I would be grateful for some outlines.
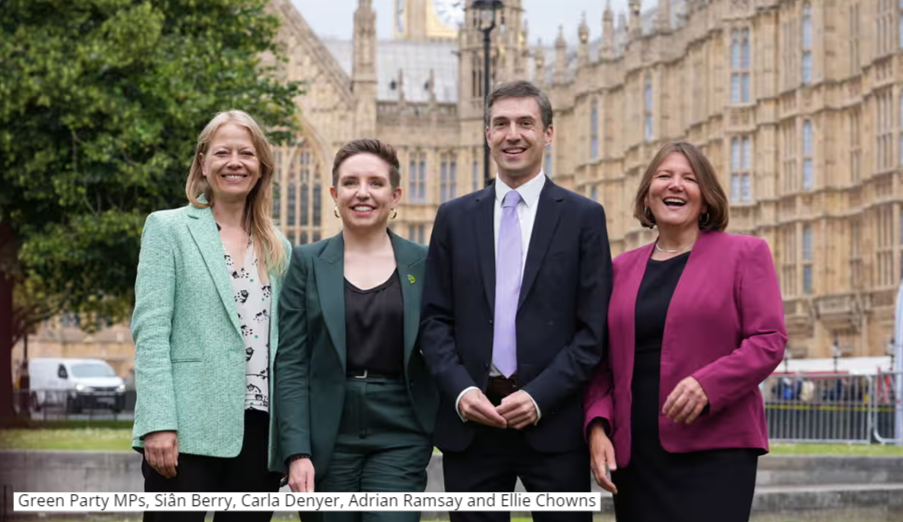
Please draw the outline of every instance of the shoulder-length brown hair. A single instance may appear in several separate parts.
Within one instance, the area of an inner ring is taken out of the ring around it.
[[[213,193],[202,172],[202,162],[213,136],[222,125],[229,123],[240,125],[249,131],[260,165],[260,178],[247,197],[244,216],[244,228],[254,240],[255,252],[262,269],[260,273],[263,279],[269,271],[279,274],[286,270],[287,258],[284,246],[276,231],[271,218],[273,205],[272,186],[274,171],[274,161],[270,143],[256,121],[246,112],[239,110],[229,110],[217,114],[200,133],[186,184],[186,195],[191,204],[199,208],[212,207],[216,204]],[[199,199],[201,193],[206,197],[206,203]]]
[[[703,203],[707,208],[707,212],[700,216],[699,225],[700,230],[724,231],[728,225],[729,217],[729,205],[726,195],[719,182],[714,169],[709,161],[697,147],[689,143],[683,142],[672,142],[664,145],[653,158],[642,177],[635,200],[634,216],[645,228],[654,228],[655,224],[653,216],[646,211],[645,202],[652,180],[661,163],[672,153],[680,153],[686,157],[696,177],[702,195]]]

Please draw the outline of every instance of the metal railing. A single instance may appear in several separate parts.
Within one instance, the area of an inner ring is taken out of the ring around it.
[[[763,383],[762,388],[770,440],[783,442],[868,443],[898,444],[903,442],[899,418],[901,375],[893,373],[857,374],[839,374],[777,374],[770,377]]]
[[[773,374],[761,385],[770,440],[780,442],[859,443],[903,444],[903,374],[889,372],[866,374]],[[69,420],[97,421],[110,420],[130,420],[134,419],[135,390],[84,390],[15,390],[14,403],[17,412],[27,412],[33,421]]]
[[[14,410],[21,416],[28,415],[33,421],[62,420],[133,420],[136,395],[134,390],[121,391],[115,388],[107,389],[94,389],[88,388],[77,390],[14,390]]]

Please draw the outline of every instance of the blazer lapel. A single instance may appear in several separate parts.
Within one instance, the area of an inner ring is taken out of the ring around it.
[[[672,308],[677,309],[689,306],[694,300],[694,294],[697,299],[699,292],[706,292],[708,287],[706,270],[709,265],[704,261],[713,239],[717,238],[720,232],[701,231],[692,249],[689,253],[689,257],[672,295],[668,308],[664,331],[669,333],[674,328],[673,323],[675,315],[670,313]],[[670,354],[667,350],[663,350],[662,356],[665,362]]]
[[[271,368],[270,375],[273,376],[272,368],[272,364],[275,360],[279,342],[278,331],[278,298],[275,297],[280,295],[281,287],[281,279],[275,272],[272,267],[268,266],[267,280],[271,288],[271,298],[270,303],[271,311],[269,352],[270,354],[270,364]],[[277,248],[285,248],[281,241],[277,243]],[[272,379],[270,379],[270,385],[272,389]]]
[[[191,235],[202,256],[229,317],[236,331],[240,333],[240,325],[227,269],[225,262],[225,251],[218,233],[217,227],[210,208],[199,208],[189,204],[188,213],[189,219],[187,224]]]
[[[345,319],[344,290],[344,243],[342,233],[331,238],[319,257],[314,258],[314,266],[317,288],[317,293],[324,319],[343,368],[346,368],[346,342]]]
[[[547,178],[538,200],[538,205],[523,275],[518,304],[518,309],[523,304],[536,278],[553,236],[560,218],[564,198],[557,187]]]
[[[416,342],[419,331],[421,292],[422,294],[423,256],[416,250],[411,248],[406,242],[390,231],[401,285],[404,311],[404,366],[406,370]]]
[[[624,357],[625,366],[618,369],[626,372],[631,376],[634,367],[636,343],[635,330],[636,324],[635,311],[638,294],[646,269],[653,245],[651,244],[640,248],[633,263],[628,265],[623,276],[618,276],[614,286],[614,291],[609,308],[610,314],[613,307],[619,307],[618,316],[622,317],[624,328],[609,328],[610,333],[613,337],[611,344],[612,348],[623,347],[624,351],[619,353]]]
[[[496,284],[495,275],[495,239],[494,224],[495,188],[494,184],[482,190],[476,200],[476,207],[473,213],[473,224],[477,247],[477,255],[480,265],[486,298],[488,302],[490,313],[494,315],[495,288]]]

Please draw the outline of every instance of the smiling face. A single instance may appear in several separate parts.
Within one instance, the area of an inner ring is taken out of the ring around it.
[[[206,179],[216,201],[244,200],[260,180],[260,164],[250,131],[243,126],[233,123],[224,123],[213,135],[207,147],[207,152],[200,156],[202,174]]]
[[[338,170],[336,187],[331,187],[330,191],[345,227],[354,228],[386,227],[389,217],[401,196],[401,188],[392,188],[390,180],[390,165],[373,153],[358,153],[344,160]]]
[[[672,152],[661,162],[653,175],[649,189],[644,200],[645,206],[649,208],[655,219],[655,223],[659,228],[666,227],[682,228],[689,227],[698,227],[699,216],[706,211],[698,179],[686,157],[682,153]]]
[[[516,187],[530,179],[541,171],[544,149],[552,143],[553,129],[551,125],[543,129],[540,106],[533,97],[507,97],[495,101],[490,110],[490,119],[486,134],[492,157],[497,165],[500,178],[509,186]]]

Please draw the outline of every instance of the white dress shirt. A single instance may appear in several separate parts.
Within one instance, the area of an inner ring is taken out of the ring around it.
[[[538,175],[517,189],[521,197],[515,209],[518,217],[521,233],[522,256],[521,263],[521,278],[523,276],[539,202],[539,198],[545,183],[546,177],[542,171]],[[497,176],[494,186],[495,190],[494,219],[494,244],[496,261],[498,256],[499,232],[502,214],[502,204],[505,197],[512,189]],[[466,422],[459,409],[459,403],[464,394],[478,387],[472,386],[463,390],[456,399],[455,408],[462,420]],[[501,375],[493,363],[490,370],[490,377],[497,377]],[[537,423],[541,415],[539,407],[532,398],[537,414]]]

